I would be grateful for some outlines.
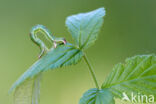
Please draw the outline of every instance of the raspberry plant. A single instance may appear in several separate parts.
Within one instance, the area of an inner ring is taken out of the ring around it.
[[[102,85],[103,86],[99,86],[98,82],[95,75],[94,70],[85,53],[85,49],[86,50],[93,45],[96,40],[101,27],[103,23],[103,18],[105,14],[105,8],[100,8],[93,11],[86,13],[82,13],[74,15],[67,17],[66,21],[66,25],[73,38],[75,42],[74,44],[69,43],[63,38],[58,38],[54,37],[50,31],[46,27],[42,25],[37,25],[33,27],[30,33],[30,36],[33,42],[39,46],[41,50],[38,60],[18,79],[14,84],[11,89],[11,91],[15,90],[14,95],[14,104],[39,104],[40,85],[40,81],[42,73],[48,70],[53,70],[57,68],[71,65],[76,64],[83,58],[87,65],[92,77],[95,84],[95,88],[88,90],[82,97],[79,102],[79,104],[115,104],[115,98],[123,99],[123,92],[126,92],[128,98],[131,96],[131,92],[135,93],[139,93],[143,94],[156,96],[156,55],[138,55],[127,59],[124,64],[120,63],[115,66]],[[41,32],[47,39],[49,41],[53,44],[51,48],[48,48],[41,39],[36,35]],[[154,101],[156,100],[151,98],[150,101]],[[142,103],[145,101],[141,102]]]

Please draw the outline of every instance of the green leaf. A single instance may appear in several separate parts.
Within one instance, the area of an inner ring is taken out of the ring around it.
[[[114,101],[113,96],[111,92],[109,90],[105,89],[100,90],[96,88],[94,88],[89,90],[85,93],[84,94],[80,100],[79,104],[114,104]]]
[[[31,66],[16,82],[11,89],[11,91],[27,79],[30,78],[32,78],[42,72],[46,71],[50,69],[55,69],[61,67],[70,65],[75,64],[77,64],[80,60],[82,58],[83,54],[80,50],[76,48],[72,45],[68,43],[66,44],[68,45],[61,45],[54,49],[52,49],[44,56]]]
[[[132,96],[132,92],[134,95],[138,95],[138,93],[141,95],[147,95],[147,96],[151,95],[156,96],[156,56],[154,55],[140,55],[129,58],[128,58],[125,63],[126,64],[121,64],[121,63],[116,65],[111,73],[107,78],[103,85],[102,86],[103,90],[104,88],[108,88],[116,97],[121,98],[123,97],[123,93],[126,93],[127,97],[128,96],[130,100]]]
[[[72,35],[72,36],[76,42],[77,46],[81,49],[85,49],[87,48],[94,43],[97,38],[97,36],[101,27],[103,23],[103,18],[105,14],[105,12],[104,8],[99,8],[99,9],[86,13],[82,13],[75,15],[69,16],[66,21],[66,26],[67,26],[69,31]]]

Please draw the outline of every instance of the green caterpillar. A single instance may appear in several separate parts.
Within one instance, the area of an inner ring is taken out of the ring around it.
[[[63,44],[61,43],[66,44],[66,40],[63,38],[55,38],[51,33],[45,26],[41,25],[37,25],[33,27],[30,33],[31,40],[36,44],[39,46],[41,51],[40,52],[39,58],[41,58],[44,54],[44,53],[48,51],[48,49],[42,40],[38,38],[37,33],[39,32],[43,33],[43,34],[46,38],[47,40],[53,43],[53,47],[56,48],[58,44]]]

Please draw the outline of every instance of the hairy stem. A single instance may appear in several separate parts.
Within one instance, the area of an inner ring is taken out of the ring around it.
[[[94,70],[89,61],[86,55],[83,56],[83,57],[88,66],[90,73],[94,81],[96,88],[100,89],[99,88],[99,87],[95,74]]]

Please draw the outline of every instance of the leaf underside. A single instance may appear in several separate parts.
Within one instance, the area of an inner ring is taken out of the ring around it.
[[[40,59],[27,70],[16,82],[13,86],[12,85],[11,91],[14,89],[23,82],[27,79],[30,78],[32,78],[42,72],[46,71],[50,69],[55,69],[61,67],[75,64],[79,62],[83,55],[84,54],[80,51],[82,50],[77,49],[72,45],[68,43],[66,44],[68,45],[63,45],[56,47],[58,48],[52,49],[44,56]]]
[[[22,84],[17,87],[14,93],[14,103],[12,104],[39,104],[40,87],[40,84],[41,74],[38,74],[37,76],[32,79],[28,79],[23,82]]]
[[[95,88],[89,90],[85,93],[84,94],[81,99],[80,98],[79,104],[114,104],[114,101],[112,93],[108,90],[106,89],[99,90]]]
[[[97,38],[97,36],[101,27],[102,27],[103,22],[103,18],[105,14],[105,12],[104,8],[100,8],[98,9],[97,9],[93,11],[86,13],[82,13],[75,15],[69,16],[66,20],[66,25],[68,28],[68,29],[75,41],[77,46],[79,46],[80,49],[85,49],[92,45],[95,41]]]
[[[146,96],[152,95],[156,96],[156,56],[154,55],[139,55],[131,58],[128,58],[125,63],[126,64],[121,64],[121,63],[116,65],[113,70],[107,78],[103,85],[102,86],[103,90],[105,88],[107,88],[113,93],[115,97],[122,98],[123,96],[123,92],[125,92],[128,97],[131,98],[132,91],[136,96],[139,93],[143,95],[148,95]]]
[[[31,104],[32,103],[32,99],[30,98],[32,98],[33,84],[33,79],[28,79],[30,80],[25,80],[24,83],[17,87],[14,93],[14,103],[12,104]]]

